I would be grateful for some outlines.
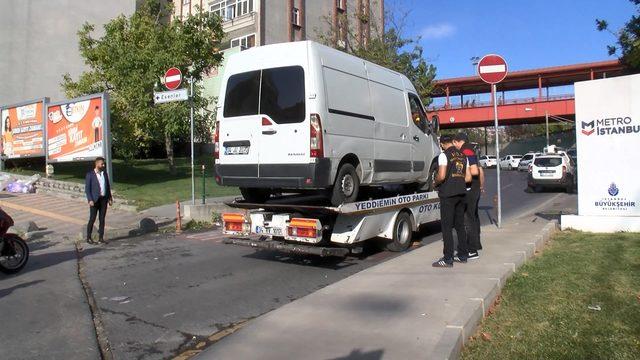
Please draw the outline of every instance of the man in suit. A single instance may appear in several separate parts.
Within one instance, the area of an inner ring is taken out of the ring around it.
[[[89,221],[87,225],[87,236],[86,241],[89,243],[95,243],[92,239],[92,233],[97,214],[99,216],[99,226],[98,230],[99,238],[99,242],[104,243],[104,233],[106,213],[108,205],[112,205],[112,197],[109,177],[105,170],[106,166],[104,157],[97,157],[94,162],[94,168],[87,173],[85,179],[85,190],[90,210]]]

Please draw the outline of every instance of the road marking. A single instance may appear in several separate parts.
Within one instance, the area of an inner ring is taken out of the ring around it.
[[[69,223],[80,225],[86,225],[87,221],[60,214],[58,214],[44,210],[37,209],[5,201],[0,200],[0,205],[9,208],[16,210],[27,212],[38,215]],[[106,225],[105,228],[111,230],[112,228]]]

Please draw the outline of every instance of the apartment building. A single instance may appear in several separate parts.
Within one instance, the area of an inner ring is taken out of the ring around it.
[[[334,40],[337,46],[344,46],[349,34],[360,44],[365,44],[374,31],[383,31],[384,0],[174,0],[174,17],[184,17],[199,11],[208,11],[218,14],[223,20],[223,28],[227,36],[228,46],[245,48],[276,43],[305,40],[318,40],[318,34],[326,34],[332,29],[337,29]],[[340,19],[348,19],[348,26]]]
[[[203,81],[205,96],[218,97],[221,79],[228,55],[256,46],[285,42],[307,40],[321,41],[322,36],[328,38],[336,48],[345,47],[348,43],[354,46],[365,46],[371,37],[384,31],[384,0],[174,0],[174,17],[184,17],[199,11],[209,11],[219,15],[223,21],[223,29],[226,35],[223,48],[226,58],[219,68],[214,70]]]

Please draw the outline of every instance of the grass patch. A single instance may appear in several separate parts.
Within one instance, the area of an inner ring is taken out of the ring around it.
[[[615,234],[590,234],[575,232],[563,232],[556,236],[550,247],[538,258],[524,265],[508,281],[503,290],[501,300],[494,313],[485,320],[477,334],[467,343],[462,355],[464,359],[638,359],[640,352],[640,234],[619,233]],[[588,307],[601,307],[599,312]]]
[[[176,158],[177,174],[171,176],[167,161],[163,159],[125,161],[116,159],[113,164],[114,189],[117,194],[133,202],[139,210],[174,202],[178,199],[182,201],[191,199],[191,175],[189,158]],[[198,202],[202,197],[202,180],[201,167],[203,163],[206,167],[205,180],[206,197],[226,196],[239,194],[239,190],[234,187],[221,187],[214,182],[213,161],[211,157],[202,157],[195,159],[196,177],[196,198]],[[92,168],[92,163],[68,163],[54,164],[55,170],[54,179],[59,180],[83,183],[86,172]],[[30,175],[38,173],[44,176],[44,165],[24,163],[20,166],[7,169],[7,171],[25,175]]]

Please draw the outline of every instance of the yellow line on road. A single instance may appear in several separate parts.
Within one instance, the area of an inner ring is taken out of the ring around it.
[[[0,200],[0,206],[11,208],[16,210],[23,211],[38,215],[47,217],[61,221],[74,224],[81,225],[86,225],[87,220],[82,220],[68,216],[51,212],[44,210],[29,207],[5,201]],[[105,226],[106,229],[112,229],[109,226]]]

